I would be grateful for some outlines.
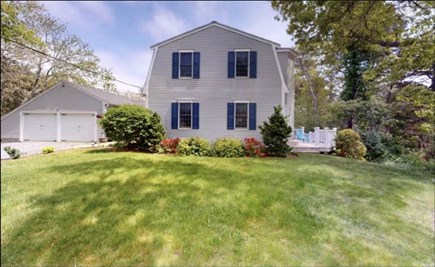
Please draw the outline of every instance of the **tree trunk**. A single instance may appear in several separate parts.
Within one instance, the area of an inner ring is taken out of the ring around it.
[[[348,129],[352,129],[353,125],[353,119],[354,118],[350,117],[347,122],[347,127]]]
[[[309,70],[305,65],[303,61],[303,59],[299,59],[299,63],[301,67],[301,69],[308,83],[309,88],[313,101],[313,110],[315,121],[316,126],[320,126],[319,123],[319,119],[320,115],[318,109],[318,102],[316,93],[314,91],[314,87]]]

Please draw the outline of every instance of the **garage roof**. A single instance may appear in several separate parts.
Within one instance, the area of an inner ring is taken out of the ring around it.
[[[109,105],[116,106],[116,105],[129,104],[142,106],[146,106],[145,100],[133,99],[127,96],[109,92],[94,88],[80,85],[64,80],[60,82],[51,88],[37,95],[8,113],[2,116],[1,120],[5,119],[19,109],[23,107],[52,90],[63,84],[67,84],[74,88],[81,91],[98,100]]]
[[[111,93],[103,90],[90,87],[87,87],[73,83],[65,81],[67,83],[74,87],[78,88],[106,103],[110,105],[116,105],[129,104],[145,106],[145,100],[133,99],[127,96],[114,93]]]

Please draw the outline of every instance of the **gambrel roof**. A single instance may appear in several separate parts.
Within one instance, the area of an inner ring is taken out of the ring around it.
[[[165,45],[172,42],[190,35],[195,33],[206,29],[213,26],[219,27],[226,30],[245,36],[256,40],[265,43],[278,47],[282,47],[281,46],[280,44],[266,39],[237,29],[231,27],[217,22],[216,21],[212,21],[212,22],[202,26],[198,27],[186,32],[168,39],[161,42],[155,44],[150,47],[154,48]]]

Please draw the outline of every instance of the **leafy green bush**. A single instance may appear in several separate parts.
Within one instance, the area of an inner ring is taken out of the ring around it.
[[[143,107],[134,105],[123,105],[110,108],[99,122],[105,133],[108,138],[118,143],[117,147],[122,147],[126,149],[146,151],[149,152],[157,152],[159,143],[165,138],[165,130],[157,113]]]
[[[11,159],[17,159],[21,156],[21,152],[18,149],[10,147],[11,146],[7,146],[3,148],[6,153],[8,154]]]
[[[279,104],[279,106],[274,107],[274,113],[268,118],[268,122],[265,121],[262,126],[259,126],[260,132],[262,135],[263,141],[266,147],[266,153],[271,156],[284,157],[291,151],[291,147],[288,144],[288,139],[292,131],[291,127],[287,124],[287,118],[281,114],[282,108]]]
[[[53,153],[54,151],[54,147],[52,146],[46,146],[48,147],[43,147],[42,149],[42,153],[45,154]]]
[[[181,155],[194,156],[208,156],[212,154],[212,147],[207,139],[202,138],[198,137],[192,137],[190,138],[185,138],[181,139],[177,147],[177,153]]]
[[[213,145],[213,156],[220,157],[240,157],[244,156],[244,151],[242,142],[238,139],[232,138],[223,138],[221,139],[217,139]]]
[[[363,160],[367,150],[363,143],[361,141],[360,135],[351,129],[345,129],[339,131],[335,139],[336,145],[336,151],[337,155],[348,158],[353,158]]]
[[[386,148],[382,141],[382,137],[380,133],[376,131],[369,131],[367,132],[362,132],[360,136],[364,145],[366,146],[367,150],[365,156],[366,159],[370,161],[375,161],[377,162],[381,161],[385,154],[387,153]]]

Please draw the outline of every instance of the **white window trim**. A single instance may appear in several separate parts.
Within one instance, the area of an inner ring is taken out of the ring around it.
[[[178,74],[178,78],[181,79],[193,79],[193,71],[194,65],[193,67],[194,61],[194,50],[179,50],[179,59],[178,70],[179,70]],[[192,54],[191,59],[191,65],[192,67],[191,72],[191,76],[189,77],[181,77],[181,53],[190,53]]]
[[[250,49],[235,49],[234,52],[235,52],[234,67],[234,77],[237,78],[249,78],[250,76]],[[248,67],[247,76],[237,76],[237,52],[248,52]]]
[[[234,130],[239,130],[244,131],[249,130],[249,123],[250,119],[249,110],[249,101],[234,101],[234,120],[233,122]],[[236,127],[236,105],[239,104],[247,104],[247,127]]]
[[[191,130],[193,126],[193,101],[179,101],[177,102],[178,108],[178,129],[183,130]],[[181,117],[180,109],[181,103],[190,103],[191,105],[191,126],[189,127],[180,127]]]

